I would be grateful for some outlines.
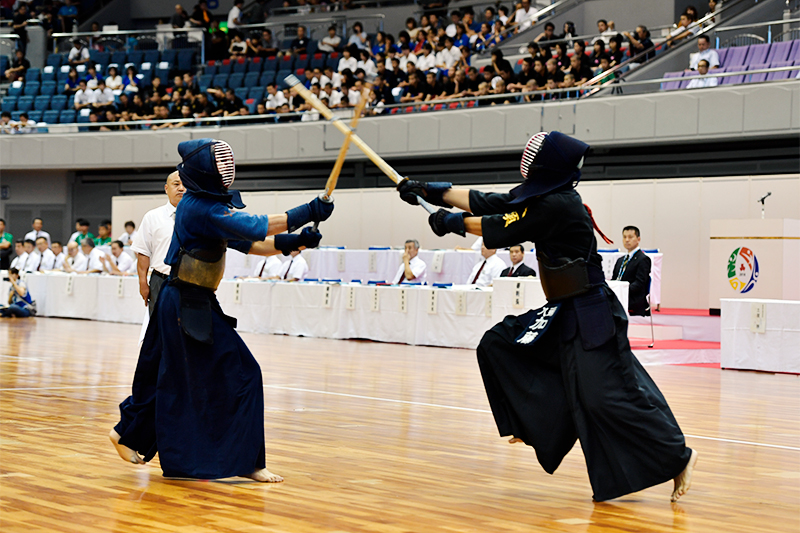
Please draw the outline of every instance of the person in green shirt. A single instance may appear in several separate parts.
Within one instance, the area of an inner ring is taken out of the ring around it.
[[[13,245],[13,236],[9,233],[5,232],[5,220],[0,218],[0,270],[7,270],[10,265],[11,256],[14,252]]]
[[[94,238],[95,245],[99,246],[102,245],[108,245],[112,242],[111,233],[111,220],[103,220],[98,227],[98,237]]]
[[[87,220],[80,218],[76,221],[75,231],[70,238],[70,241],[74,241],[80,246],[82,240],[87,237],[94,240],[94,235],[89,232],[89,228],[90,224]]]

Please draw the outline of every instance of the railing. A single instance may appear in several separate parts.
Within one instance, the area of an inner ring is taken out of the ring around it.
[[[343,13],[364,8],[375,8],[399,5],[405,5],[416,4],[415,0],[358,0],[348,3],[346,10],[343,3],[338,1],[325,5],[312,5],[271,8],[269,11],[270,16],[295,15],[305,15],[315,13]]]
[[[375,21],[377,26],[375,32],[383,30],[384,25],[385,15],[381,14],[366,15],[357,17],[346,17],[340,14],[328,17],[298,20],[296,23],[291,21],[268,22],[257,24],[241,25],[236,28],[245,31],[280,28],[283,31],[273,31],[273,39],[277,41],[296,36],[297,27],[302,26],[306,28],[308,39],[315,39],[315,32],[320,28],[327,36],[327,29],[332,25],[339,26],[340,30],[338,34],[345,43],[349,32],[348,25],[352,20],[353,25],[356,20],[364,25],[366,21]]]
[[[716,29],[716,48],[724,48],[730,46],[737,46],[745,44],[753,44],[757,42],[764,43],[771,43],[777,39],[773,39],[773,27],[786,25],[800,22],[800,18],[784,19],[744,25],[739,25]],[[762,28],[767,27],[767,36],[763,37],[753,34],[746,34],[734,37],[720,44],[720,33],[741,30],[752,30],[756,28]],[[800,33],[800,29],[791,29],[785,27],[779,36],[795,33]],[[731,43],[731,41],[741,37],[751,38],[754,42]]]
[[[199,49],[201,56],[201,62],[204,62],[206,32],[201,28],[171,28],[167,30],[125,30],[97,33],[93,32],[57,33],[52,34],[54,53],[64,53],[70,47],[73,39],[78,38],[90,49],[96,46],[101,46],[108,51],[128,51],[132,49],[141,50],[166,49],[170,44],[173,49]],[[176,38],[175,34],[184,35]]]

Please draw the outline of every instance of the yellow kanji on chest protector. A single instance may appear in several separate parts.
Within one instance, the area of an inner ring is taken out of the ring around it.
[[[512,223],[524,218],[527,212],[527,208],[526,207],[521,216],[516,211],[503,215],[503,220],[506,222],[504,227],[508,227]]]

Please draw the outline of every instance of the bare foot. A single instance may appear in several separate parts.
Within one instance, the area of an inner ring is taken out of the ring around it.
[[[517,443],[523,443],[523,440],[515,437],[512,437],[508,442],[512,444]]]
[[[270,472],[265,468],[264,469],[256,470],[251,474],[247,476],[243,476],[260,482],[271,483],[279,483],[285,481],[281,476],[274,474]]]
[[[124,445],[118,444],[121,437],[113,428],[109,433],[109,437],[121,458],[127,462],[135,464],[145,464],[145,461],[140,457],[138,453]]]
[[[674,490],[671,496],[671,502],[676,502],[681,497],[688,492],[691,486],[692,476],[694,468],[698,458],[698,454],[696,450],[692,450],[691,456],[684,470],[678,476],[674,478]]]

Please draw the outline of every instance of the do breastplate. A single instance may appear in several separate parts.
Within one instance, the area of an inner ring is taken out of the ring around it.
[[[220,250],[191,252],[184,249],[180,250],[180,260],[177,266],[175,276],[178,280],[216,291],[223,277],[225,266],[225,247],[223,246]]]

